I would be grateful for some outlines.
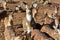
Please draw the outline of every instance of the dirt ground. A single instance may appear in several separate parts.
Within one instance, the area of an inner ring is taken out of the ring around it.
[[[56,33],[56,34],[53,33],[55,32],[54,26],[56,25],[54,24],[54,20],[47,16],[47,15],[51,15],[52,13],[54,13],[54,10],[55,10],[55,6],[57,9],[58,12],[57,15],[59,15],[59,19],[60,19],[60,3],[59,2],[60,2],[60,0],[57,0],[57,1],[54,0],[53,1],[50,0],[48,4],[45,5],[43,5],[43,3],[40,3],[41,0],[21,0],[19,1],[19,0],[15,1],[15,3],[9,3],[7,2],[7,8],[10,8],[6,11],[10,13],[13,12],[12,16],[13,15],[12,27],[15,33],[15,36],[19,36],[20,37],[20,40],[60,40],[60,34]],[[33,37],[28,39],[28,37],[27,38],[24,38],[24,35],[23,35],[23,24],[22,24],[22,20],[25,18],[25,15],[27,15],[25,14],[25,8],[21,6],[22,2],[24,2],[27,3],[27,5],[29,5],[29,6],[32,5],[32,3],[36,1],[36,2],[38,6],[37,6],[37,12],[35,16],[35,19],[36,21],[34,21],[35,23],[33,26],[34,28],[33,31],[31,32],[31,36]],[[4,26],[3,22],[0,21],[0,40],[5,40],[4,31],[5,31],[5,26]],[[19,11],[15,12],[14,9],[18,5],[21,6],[22,9],[19,10]],[[0,16],[3,13],[4,10],[3,10],[3,8],[2,9],[0,8]],[[59,24],[59,28],[58,29],[60,29],[60,24]],[[3,19],[0,17],[0,19]],[[22,9],[24,9],[22,10]],[[46,15],[46,14],[48,14]],[[3,16],[3,15],[2,15]],[[60,22],[59,22],[60,23]]]

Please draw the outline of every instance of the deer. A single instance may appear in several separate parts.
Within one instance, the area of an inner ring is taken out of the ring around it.
[[[58,32],[58,28],[57,30],[59,23],[59,18],[60,20],[59,16],[60,17],[58,14],[58,10],[57,6],[54,6],[54,12],[53,10],[49,10],[49,12],[47,9],[47,16],[53,19],[54,19],[55,23],[55,27],[54,30],[55,28],[55,33]]]
[[[55,23],[55,29],[54,27],[55,31],[54,34],[58,33],[59,35],[60,33],[60,29],[58,29],[59,25],[60,16],[59,15],[55,15],[54,17]]]
[[[15,33],[12,27],[11,21],[13,21],[13,16],[12,15],[13,11],[10,15],[9,13],[7,18],[6,16],[4,20],[5,29],[4,36],[5,36],[5,40],[21,40],[19,36],[15,36]]]
[[[59,19],[60,16],[58,14],[58,9],[55,5],[55,9],[53,14],[53,18],[55,22],[55,33],[59,33],[60,34],[59,30],[60,31],[58,28],[59,24],[60,17]]]
[[[32,6],[33,7],[32,10],[32,16],[36,22],[36,20],[35,17],[37,13],[37,3],[33,3]]]
[[[25,34],[27,32],[28,35],[32,30],[34,28],[31,28],[31,22],[32,18],[31,11],[28,7],[28,5],[26,5],[26,14],[24,19],[23,20],[23,28]]]
[[[14,40],[15,34],[11,26],[12,26],[11,23],[11,22],[13,19],[12,14],[9,14],[7,18],[6,16],[4,19],[5,31],[4,32],[5,40]]]
[[[57,6],[54,6],[54,11],[49,9],[49,8],[44,10],[44,14],[48,13],[47,14],[47,16],[50,18],[55,19],[52,21],[55,21],[55,27],[54,30],[55,28],[55,33],[56,33],[58,29],[57,30],[59,23],[59,19],[60,19],[58,14],[58,10]]]

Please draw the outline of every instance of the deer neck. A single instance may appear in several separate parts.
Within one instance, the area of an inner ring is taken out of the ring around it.
[[[31,14],[29,9],[27,7],[26,12],[26,20],[29,22],[31,22],[32,18]]]
[[[30,14],[26,14],[26,19],[28,22],[32,22],[31,21],[32,18]]]

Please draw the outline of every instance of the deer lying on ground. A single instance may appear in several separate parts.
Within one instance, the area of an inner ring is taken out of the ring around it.
[[[10,27],[12,26],[11,23],[12,19],[13,19],[11,14],[10,13],[8,17],[5,17],[4,22],[5,28],[4,37],[5,35],[5,40],[14,40],[15,33],[14,33],[12,28]]]
[[[11,28],[12,24],[11,26],[11,22],[13,19],[12,14],[9,14],[7,18],[6,16],[4,20],[5,29],[4,36],[5,36],[5,40],[20,40],[19,36],[15,36],[15,31],[14,33],[12,26]]]
[[[28,35],[32,30],[31,25],[32,15],[31,17],[31,12],[27,5],[26,6],[26,16],[23,20],[23,29],[25,34],[27,32]]]

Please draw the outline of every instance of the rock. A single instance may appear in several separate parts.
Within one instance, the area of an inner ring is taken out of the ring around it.
[[[35,40],[50,40],[48,39],[52,40],[54,39],[50,38],[49,38],[44,34],[38,30],[36,29],[34,29],[31,34],[31,37]]]
[[[49,35],[55,39],[59,39],[60,35],[57,33],[58,34],[54,34],[55,31],[54,30],[49,27],[51,26],[46,25],[42,27],[41,31],[44,32],[48,33]]]

